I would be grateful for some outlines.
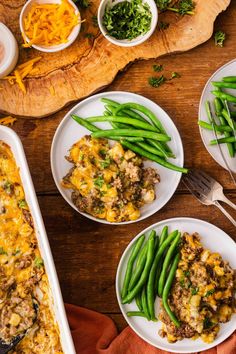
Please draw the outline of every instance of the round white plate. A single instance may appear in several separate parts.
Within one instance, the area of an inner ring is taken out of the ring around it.
[[[227,76],[236,76],[236,58],[218,69],[210,78],[206,84],[202,93],[199,106],[199,119],[208,122],[205,109],[205,103],[207,100],[211,102],[214,109],[213,101],[215,96],[211,92],[214,88],[211,83],[213,81],[221,81],[222,77]],[[227,168],[221,156],[218,145],[213,146],[209,146],[210,140],[215,139],[214,132],[204,129],[200,127],[200,131],[201,137],[206,148],[208,152],[209,152],[216,162],[220,164],[223,168]],[[228,163],[231,170],[236,173],[236,155],[234,158],[230,158],[226,144],[222,144],[222,150],[225,158]],[[225,92],[230,93],[236,95],[236,90],[228,89],[224,89]]]
[[[71,114],[75,114],[85,118],[91,116],[102,115],[104,110],[104,105],[101,101],[102,96],[122,103],[133,102],[141,104],[152,110],[161,121],[172,139],[169,144],[177,158],[169,160],[182,168],[184,159],[183,152],[183,148],[180,136],[176,127],[171,119],[163,109],[149,99],[133,93],[115,91],[117,92],[108,92],[102,93],[89,97],[78,104],[70,111],[66,115],[56,130],[53,140],[51,150],[51,166],[53,177],[59,191],[64,198],[74,209],[78,211],[71,199],[71,191],[62,187],[61,182],[62,178],[67,174],[72,165],[65,158],[71,146],[85,135],[90,133],[87,129],[81,126],[71,118]],[[147,204],[141,208],[141,215],[139,219],[134,221],[122,222],[123,224],[127,224],[144,219],[161,209],[168,201],[172,196],[178,185],[181,177],[181,173],[164,168],[156,163],[149,161],[144,162],[145,167],[151,166],[157,168],[161,181],[156,187],[156,199],[152,204]],[[111,224],[108,221],[96,218],[88,214],[80,213],[91,219],[102,223]],[[101,122],[103,123],[96,123],[98,127],[109,130],[110,124]],[[114,224],[121,224],[121,223],[111,223]]]
[[[174,218],[162,221],[151,226],[141,232],[133,239],[125,250],[122,256],[118,266],[116,278],[116,292],[119,305],[123,315],[130,326],[141,338],[155,347],[168,351],[178,353],[191,353],[206,350],[219,344],[232,334],[236,327],[236,315],[234,314],[230,322],[220,325],[220,330],[216,339],[213,343],[208,344],[199,339],[195,340],[187,339],[173,343],[168,343],[167,338],[161,338],[158,333],[159,329],[161,329],[161,322],[148,322],[145,318],[139,317],[127,317],[126,312],[137,310],[137,307],[134,300],[131,304],[122,305],[120,295],[128,259],[129,258],[131,249],[136,239],[144,233],[148,236],[149,233],[153,228],[159,236],[162,229],[167,224],[170,232],[177,229],[181,232],[186,232],[190,233],[199,232],[203,246],[213,252],[219,252],[225,261],[229,261],[232,268],[236,268],[236,244],[225,232],[213,225],[204,221],[197,219],[180,217],[182,218]],[[159,311],[159,301],[157,298],[155,305],[156,315]]]

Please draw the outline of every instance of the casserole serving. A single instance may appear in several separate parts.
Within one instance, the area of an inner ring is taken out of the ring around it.
[[[74,347],[66,317],[64,307],[53,261],[42,219],[35,194],[21,142],[17,136],[11,129],[1,126],[0,133],[0,256],[0,338],[6,342],[10,342],[15,336],[27,330],[25,337],[14,349],[13,353],[35,353],[59,354],[66,353],[71,354],[75,353]]]

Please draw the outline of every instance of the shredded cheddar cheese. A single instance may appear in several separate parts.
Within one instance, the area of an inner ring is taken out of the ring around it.
[[[61,0],[61,3],[43,4],[36,3],[32,6],[30,10],[24,19],[24,30],[25,32],[23,36],[24,42],[23,47],[29,47],[33,45],[40,45],[49,46],[62,44],[67,42],[69,36],[73,29],[79,22],[79,14],[75,14],[75,10],[73,6],[66,0]]]
[[[23,92],[25,95],[26,91],[26,88],[24,84],[23,79],[29,75],[30,74],[32,74],[35,69],[33,68],[36,62],[37,63],[41,58],[42,57],[37,57],[17,66],[12,75],[11,75],[4,77],[5,80],[9,80],[7,81],[12,85],[15,83],[17,83],[19,87]]]
[[[11,116],[8,116],[0,118],[0,124],[3,125],[8,126],[12,126],[16,120],[16,118],[14,118]]]

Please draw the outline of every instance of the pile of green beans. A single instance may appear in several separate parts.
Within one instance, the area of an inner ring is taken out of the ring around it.
[[[211,92],[215,97],[214,99],[215,119],[212,119],[212,115],[209,107],[210,103],[206,101],[206,111],[209,123],[204,121],[199,120],[199,126],[205,129],[210,130],[215,130],[216,133],[222,135],[218,138],[210,141],[210,145],[227,144],[227,147],[229,155],[232,159],[236,154],[236,111],[232,109],[236,103],[236,96],[228,93],[223,90],[226,89],[236,89],[236,76],[226,76],[228,77],[223,77],[221,81],[213,81],[212,84],[215,89]]]
[[[168,299],[180,257],[179,246],[181,238],[181,234],[178,230],[168,233],[168,228],[166,225],[162,231],[159,238],[153,229],[148,236],[142,235],[137,239],[133,246],[128,260],[122,287],[121,292],[122,304],[131,303],[134,299],[137,306],[137,310],[127,312],[127,316],[139,316],[144,317],[148,320],[157,321],[155,310],[155,300],[158,295],[161,298],[164,309],[176,327],[180,327],[180,322],[169,306]]]
[[[130,102],[122,104],[107,98],[102,98],[101,100],[104,104],[105,110],[102,116],[95,116],[84,119],[75,115],[70,115],[76,122],[85,127],[92,132],[91,136],[95,138],[107,138],[113,140],[119,141],[123,146],[148,159],[154,161],[164,167],[182,173],[187,173],[188,169],[176,165],[166,160],[169,158],[175,158],[175,155],[168,145],[168,143],[171,139],[160,121],[151,110],[142,105]],[[103,130],[93,124],[97,122],[107,122],[111,125],[111,129]]]

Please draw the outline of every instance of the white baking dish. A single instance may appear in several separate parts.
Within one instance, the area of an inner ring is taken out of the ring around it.
[[[59,326],[61,343],[63,350],[65,354],[75,354],[75,350],[64,307],[64,305],[58,280],[49,244],[40,210],[31,177],[22,144],[17,134],[10,128],[0,125],[0,139],[10,146],[15,158],[17,166],[19,167],[20,174],[28,205],[29,205],[30,211],[34,221],[34,225],[37,238],[41,254],[44,261],[46,273],[47,274],[50,286],[52,301],[52,308],[55,319]]]

